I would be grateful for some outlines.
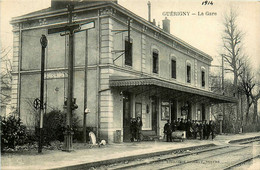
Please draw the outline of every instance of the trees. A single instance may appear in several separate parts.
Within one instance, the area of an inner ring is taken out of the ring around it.
[[[12,69],[12,65],[10,57],[12,49],[11,47],[8,47],[1,49],[1,71],[0,78],[1,84],[0,97],[0,101],[2,110],[1,112],[5,114],[4,108],[6,108],[6,106],[10,104],[11,98],[11,93],[12,77],[12,73],[11,75]]]
[[[220,54],[228,65],[228,68],[224,69],[231,72],[233,76],[233,94],[238,98],[236,121],[238,125],[239,117],[240,115],[241,119],[241,125],[243,125],[243,120],[244,115],[242,102],[246,102],[245,109],[246,124],[248,124],[250,119],[251,115],[250,115],[252,111],[250,109],[253,104],[254,106],[253,117],[254,123],[257,119],[257,103],[260,98],[260,89],[258,89],[256,76],[250,64],[250,62],[246,55],[243,51],[243,32],[239,29],[238,24],[238,14],[234,8],[230,8],[230,10],[224,15],[224,19],[223,23],[224,29],[222,35],[222,45],[223,49]],[[244,97],[246,99],[243,101]]]
[[[260,70],[255,74],[254,75],[253,70],[249,63],[247,62],[245,62],[243,66],[243,73],[244,74],[240,75],[240,85],[241,89],[246,97],[247,104],[246,113],[246,122],[247,124],[249,120],[249,116],[250,108],[252,105],[252,104],[254,105],[253,118],[253,123],[255,123],[257,119],[257,105],[258,101],[260,98],[260,91],[259,87],[260,75]]]
[[[223,50],[221,55],[223,56],[225,61],[229,64],[229,68],[225,69],[228,70],[232,72],[234,77],[233,81],[234,87],[234,92],[237,96],[238,92],[238,78],[243,72],[242,65],[243,56],[244,58],[242,51],[242,42],[241,44],[243,34],[241,30],[238,29],[237,22],[238,15],[236,12],[232,7],[229,12],[225,14],[224,21],[223,26],[224,24],[224,29],[222,37],[223,45]]]
[[[224,19],[223,24],[224,28],[222,36],[223,46],[223,50],[221,55],[224,59],[227,64],[228,62],[228,68],[224,69],[230,71],[233,73],[233,95],[237,97],[238,101],[236,109],[236,121],[239,121],[239,114],[242,118],[241,105],[242,107],[241,98],[241,92],[240,92],[238,87],[239,83],[238,84],[239,78],[243,73],[243,60],[245,59],[245,55],[243,54],[242,45],[243,35],[242,31],[238,28],[238,15],[236,11],[234,8],[230,8],[230,10],[224,15]]]

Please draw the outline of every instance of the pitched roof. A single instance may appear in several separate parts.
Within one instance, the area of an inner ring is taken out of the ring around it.
[[[155,30],[159,32],[165,36],[177,42],[183,46],[194,51],[199,54],[211,61],[214,59],[209,55],[202,51],[192,46],[186,42],[175,36],[167,32],[153,24],[145,19],[141,17],[124,7],[114,2],[108,1],[97,1],[99,2],[91,3],[85,3],[81,5],[75,6],[75,10],[84,9],[92,7],[99,7],[104,6],[104,5],[113,7],[117,10],[133,18],[137,21],[143,24],[144,24],[150,28]],[[11,24],[13,24],[19,22],[27,21],[29,19],[36,17],[48,17],[48,15],[50,15],[60,13],[64,13],[64,15],[67,11],[66,7],[62,9],[57,9],[50,7],[45,9],[44,9],[30,13],[17,17],[12,18]]]

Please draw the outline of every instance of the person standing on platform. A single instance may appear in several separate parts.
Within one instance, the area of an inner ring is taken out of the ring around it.
[[[133,142],[135,140],[136,134],[136,122],[135,118],[131,118],[130,127],[131,138],[131,142]]]
[[[139,143],[141,139],[140,138],[142,126],[142,122],[140,117],[137,117],[136,124],[136,138]]]
[[[188,119],[186,123],[186,130],[188,140],[190,137],[191,139],[191,127],[192,127],[190,119]]]
[[[176,123],[177,125],[177,130],[180,130],[180,120],[181,122],[180,118],[178,118]]]
[[[208,135],[209,137],[211,133],[212,136],[212,140],[213,140],[215,136],[214,135],[215,126],[212,120],[209,122],[209,135]]]
[[[200,139],[201,141],[203,138],[203,123],[201,122],[199,122],[197,126],[198,126],[198,128]]]
[[[172,131],[175,132],[176,131],[178,126],[176,120],[173,120],[172,125]]]
[[[185,124],[183,120],[183,117],[180,122],[179,129],[179,130],[184,131],[185,131]]]
[[[197,139],[197,131],[198,133],[197,121],[196,123],[193,119],[192,121],[192,124],[193,136],[194,139]]]
[[[207,120],[204,120],[203,123],[203,139],[206,139],[207,137],[207,132],[208,134],[207,129],[208,131],[207,124]]]
[[[164,133],[166,136],[166,140],[167,142],[171,142],[172,141],[171,132],[172,134],[171,124],[169,120],[167,120],[167,122],[164,126]]]

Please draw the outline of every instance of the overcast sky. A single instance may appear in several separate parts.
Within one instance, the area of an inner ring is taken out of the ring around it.
[[[165,18],[165,12],[190,12],[188,16],[167,16],[167,18],[171,20],[171,33],[197,48],[205,52],[214,58],[213,64],[219,64],[219,59],[216,57],[221,49],[221,33],[223,29],[222,22],[223,14],[231,5],[235,7],[239,14],[239,28],[245,32],[244,44],[246,53],[251,57],[252,65],[256,68],[259,66],[260,62],[260,2],[255,1],[241,0],[232,1],[228,0],[212,0],[213,5],[201,5],[203,0],[150,0],[151,2],[152,19],[156,19],[156,22],[162,24],[161,20]],[[9,46],[12,46],[12,28],[9,23],[12,17],[18,16],[41,9],[50,7],[51,0],[0,0],[0,14],[1,18],[0,22],[1,26],[1,44],[2,48]],[[130,10],[140,16],[146,19],[148,19],[147,0],[118,0],[119,4]],[[205,16],[206,11],[217,14],[214,16]],[[198,16],[199,12],[204,14],[204,16]],[[190,15],[193,13],[197,15]]]

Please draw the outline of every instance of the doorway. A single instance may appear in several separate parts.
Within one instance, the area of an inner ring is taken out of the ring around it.
[[[187,102],[188,106],[188,114],[187,119],[193,120],[192,119],[192,106],[191,102]]]
[[[131,136],[130,129],[131,113],[131,106],[130,93],[125,93],[124,91],[123,98],[123,142],[130,142]]]
[[[206,118],[205,111],[206,113],[205,108],[205,104],[202,104],[202,120],[205,120]]]
[[[153,97],[152,100],[152,130],[153,132],[154,130],[157,135],[157,124],[158,120],[157,122],[158,116],[158,101],[156,97]]]
[[[173,120],[177,120],[177,101],[173,99],[171,99],[171,122],[173,122]]]

